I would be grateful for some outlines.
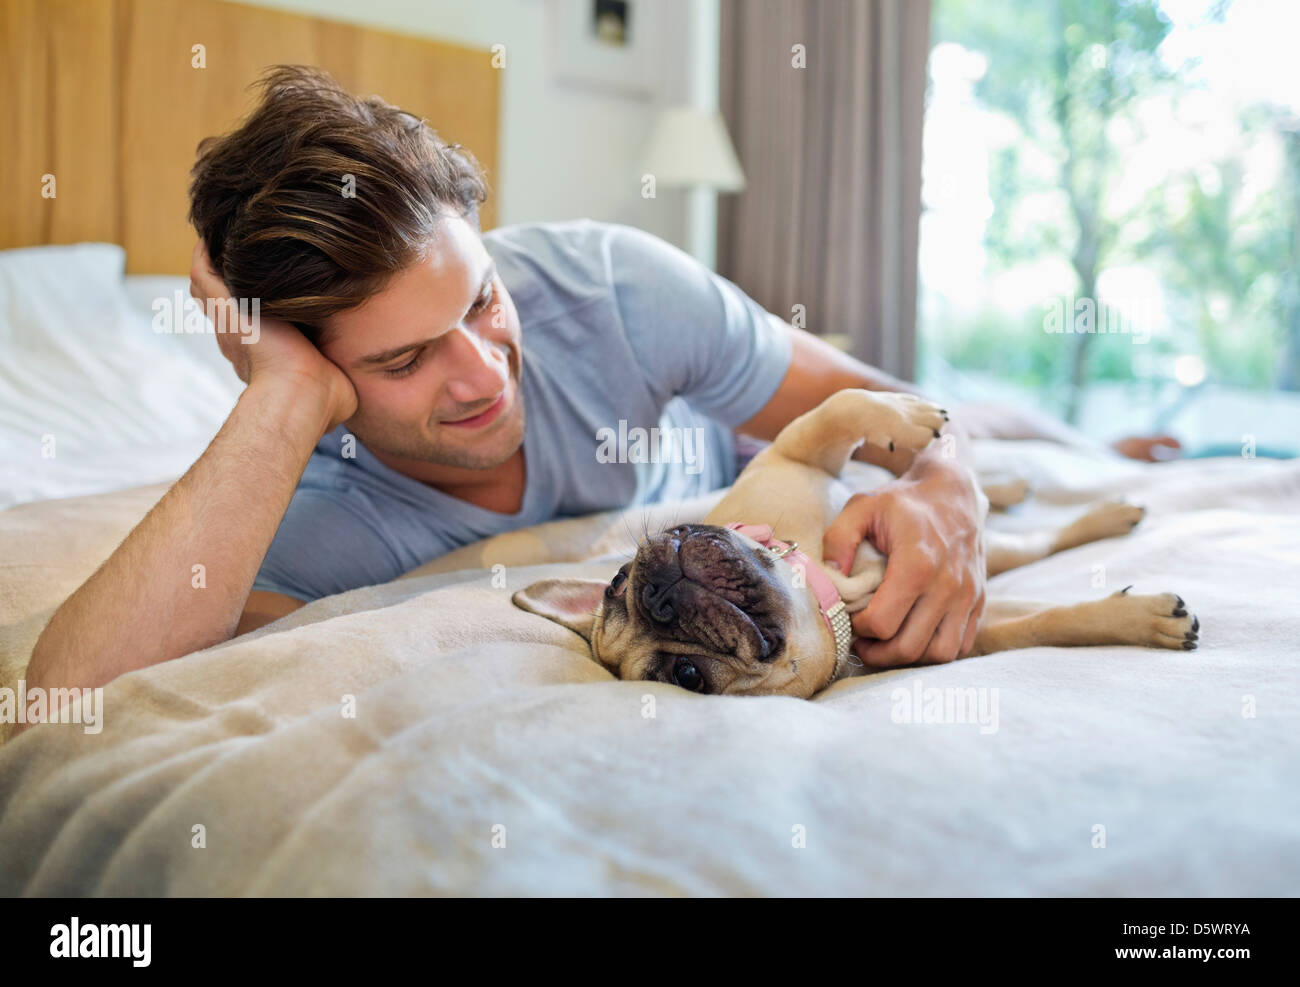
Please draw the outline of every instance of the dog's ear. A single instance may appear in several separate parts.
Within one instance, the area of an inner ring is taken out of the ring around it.
[[[551,578],[536,582],[512,595],[512,601],[521,609],[541,615],[575,631],[591,644],[595,618],[608,583],[590,579],[566,578]]]

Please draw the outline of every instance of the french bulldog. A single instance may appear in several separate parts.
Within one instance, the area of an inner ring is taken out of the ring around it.
[[[751,460],[703,523],[679,524],[645,538],[609,582],[571,578],[543,579],[512,595],[515,605],[573,629],[589,644],[594,659],[624,680],[656,680],[707,694],[812,696],[853,672],[851,614],[865,607],[883,579],[886,559],[864,540],[847,574],[824,566],[820,551],[824,533],[853,492],[840,477],[852,453],[864,442],[918,452],[939,437],[947,412],[911,394],[845,388],[795,420]],[[1119,644],[1178,649],[1196,648],[1200,623],[1177,594],[1130,595],[1127,588],[1104,598],[1062,607],[989,598],[970,655],[1043,645],[1062,646]],[[1063,528],[1018,535],[982,530],[989,576],[1094,540],[1126,534],[1143,518],[1143,508],[1107,501]],[[1004,504],[1024,495],[1024,485],[1013,483],[996,491]],[[985,517],[989,498],[980,495]]]

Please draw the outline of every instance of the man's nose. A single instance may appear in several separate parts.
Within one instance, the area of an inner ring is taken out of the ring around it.
[[[497,352],[495,348],[471,329],[461,325],[448,334],[448,356],[452,382],[449,387],[456,399],[466,403],[470,403],[494,396],[499,392],[508,374],[508,363],[504,355]]]

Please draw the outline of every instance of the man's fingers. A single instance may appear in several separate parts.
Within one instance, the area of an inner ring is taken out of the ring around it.
[[[923,597],[913,607],[897,633],[887,640],[864,640],[860,653],[865,664],[874,667],[897,667],[911,665],[923,657],[936,628],[943,616],[942,606],[931,597]]]
[[[933,561],[917,553],[901,552],[889,556],[881,585],[867,606],[852,617],[851,626],[858,635],[883,640],[894,638],[936,571]]]
[[[869,639],[861,639],[858,643],[858,653],[865,665],[874,668],[885,668],[904,667],[914,664],[920,656],[907,653],[900,642],[900,636],[889,640],[880,641]]]
[[[1141,461],[1156,462],[1179,457],[1181,450],[1181,443],[1173,436],[1161,434],[1150,436],[1129,436],[1115,441],[1111,447],[1124,456]]]
[[[857,653],[864,665],[870,668],[879,668],[902,667],[910,664],[899,656],[898,650],[894,641],[879,641],[868,639],[860,639],[855,642],[854,646]]]
[[[948,601],[937,594],[926,594],[912,609],[893,641],[899,660],[907,664],[913,664],[928,657],[931,644],[947,614]]]
[[[962,656],[961,647],[972,617],[976,612],[977,598],[975,587],[965,586],[947,600],[944,605],[945,613],[927,648],[925,657],[932,662],[945,663],[953,661]]]
[[[196,243],[192,256],[191,277],[191,295],[199,300],[228,298],[231,293],[212,263],[202,239]]]
[[[962,638],[958,655],[959,658],[968,656],[973,648],[975,638],[979,628],[980,618],[977,612],[972,613],[966,624]]]
[[[873,520],[875,505],[873,498],[856,492],[849,498],[844,507],[826,530],[823,540],[822,557],[825,563],[832,563],[846,574],[850,571],[858,547],[865,538]]]
[[[968,622],[969,608],[959,607],[944,614],[926,648],[924,656],[927,661],[937,663],[950,663],[958,657],[961,640]]]
[[[967,657],[972,651],[982,620],[986,604],[986,594],[982,589],[976,600],[963,635],[961,648],[958,657]]]

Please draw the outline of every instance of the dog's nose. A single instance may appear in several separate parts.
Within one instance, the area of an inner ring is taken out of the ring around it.
[[[639,584],[637,595],[642,609],[650,620],[665,625],[677,623],[679,617],[676,606],[685,574],[681,562],[682,547],[690,532],[690,525],[678,525],[663,532],[661,536],[644,542],[638,553],[636,574]]]
[[[682,577],[681,569],[675,565],[656,566],[653,572],[645,574],[640,594],[642,606],[649,617],[657,623],[670,624],[676,620],[676,613],[672,599],[673,590]]]

